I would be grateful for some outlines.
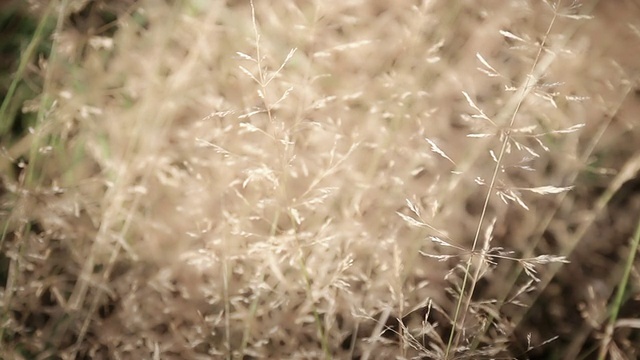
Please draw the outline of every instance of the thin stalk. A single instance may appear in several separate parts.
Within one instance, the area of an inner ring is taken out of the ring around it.
[[[262,99],[266,114],[270,124],[275,124],[275,118],[272,110],[272,105],[268,103],[268,86],[270,81],[274,77],[268,78],[266,66],[263,70],[262,61],[261,47],[260,49],[261,38],[256,16],[254,1],[251,0],[250,3],[253,27],[256,44],[256,61],[258,74],[257,79],[258,84],[261,88],[260,96]],[[292,227],[296,231],[295,241],[299,254],[299,265],[305,285],[305,289],[308,297],[312,299],[312,292],[311,281],[308,267],[305,260],[301,241],[297,235],[297,223],[293,217],[289,212],[289,216]],[[323,325],[317,308],[314,302],[313,307],[313,313],[318,335],[323,351],[325,360],[333,358],[329,349],[327,333]],[[278,148],[279,155],[283,169],[282,173],[283,175],[282,184],[285,184],[280,188],[282,199],[288,199],[286,186],[287,182],[287,153],[286,144],[283,148]],[[278,139],[279,132],[274,128],[271,138],[275,140]],[[277,228],[277,220],[272,223],[272,234]],[[276,216],[280,216],[280,211],[278,211]]]
[[[470,257],[466,264],[463,281],[461,288],[461,293],[456,304],[456,308],[454,316],[452,328],[447,345],[444,358],[448,360],[453,348],[456,348],[459,341],[459,332],[455,332],[458,326],[458,320],[461,316],[460,325],[462,327],[469,309],[481,269],[481,263],[475,268],[471,282],[471,286],[465,304],[463,313],[461,314],[462,303],[465,293],[466,286],[469,281],[470,270],[482,230],[488,207],[491,196],[494,191],[496,181],[509,140],[517,116],[527,94],[527,88],[535,86],[538,78],[533,76],[537,67],[547,40],[558,15],[557,9],[548,27],[532,66],[528,74],[524,85],[520,90],[519,99],[508,126],[504,132],[500,151],[485,198],[480,218],[477,226],[472,245]],[[561,0],[556,5],[556,9],[560,7]],[[484,254],[481,254],[480,263],[484,258]]]
[[[313,307],[313,314],[316,325],[318,336],[321,341],[321,345],[323,350],[325,360],[326,359],[331,359],[332,358],[330,350],[329,350],[327,333],[322,324],[322,319],[321,321],[320,315],[315,305]],[[298,237],[296,235],[296,240],[298,244],[300,255],[299,261],[305,283],[306,290],[310,299],[312,294],[311,282],[308,270],[308,268],[304,259],[304,254],[302,250],[300,242]]]
[[[43,87],[35,125],[36,129],[30,150],[29,159],[29,165],[27,168],[27,174],[26,183],[29,185],[35,185],[40,179],[36,178],[36,172],[37,162],[42,159],[37,155],[40,149],[40,145],[45,139],[46,133],[41,130],[46,125],[44,122],[52,107],[52,103],[50,94],[53,74],[53,67],[57,60],[57,55],[58,41],[54,39],[49,53],[47,70],[45,74]],[[61,0],[59,6],[56,20],[55,33],[57,34],[61,33],[64,22],[64,15],[67,8],[68,0]],[[46,21],[51,14],[47,13],[42,23]]]
[[[493,173],[489,188],[485,197],[483,208],[473,241],[471,255],[467,263],[461,289],[461,293],[457,301],[452,330],[450,334],[445,355],[445,359],[449,359],[449,358],[454,340],[457,336],[456,330],[464,296],[466,285],[469,280],[469,275],[474,256],[482,229],[482,225],[486,216],[489,202],[494,189],[497,177],[506,149],[507,142],[509,141],[510,131],[507,129],[501,148],[497,163]],[[461,326],[464,322],[471,300],[475,287],[480,266],[477,266],[465,306],[465,314],[462,315]]]
[[[55,1],[51,1],[40,21],[29,44],[21,57],[15,74],[0,107],[0,135],[3,135],[8,130],[10,123],[5,117],[7,116],[6,112],[12,100],[18,85],[23,78],[24,73],[27,66],[31,60],[35,52],[43,37],[45,31],[45,27],[49,20],[53,8],[56,2]]]
[[[606,356],[609,345],[611,343],[616,323],[623,300],[630,275],[637,252],[640,241],[640,219],[639,217],[636,230],[630,245],[630,249],[623,275],[621,279],[612,305],[610,311],[610,316],[604,337],[601,344],[598,360],[604,360]]]
[[[0,137],[9,129],[10,123],[6,118],[6,112],[13,97],[19,82],[22,80],[23,74],[35,51],[43,36],[45,30],[45,26],[48,22],[53,11],[55,2],[53,0],[48,6],[38,25],[34,34],[25,52],[20,59],[20,63],[0,108]],[[5,289],[3,310],[0,314],[0,320],[4,321],[7,314],[6,310],[11,308],[10,304],[14,294],[14,285],[17,274],[17,259],[10,262]],[[29,236],[31,229],[31,224],[27,222],[21,225],[21,235],[17,235],[19,244],[18,251],[19,259],[24,255],[25,247],[22,240]],[[1,250],[10,228],[11,217],[6,218],[0,237],[0,248]],[[45,77],[45,85],[43,89],[44,98],[46,98],[48,88],[49,76]],[[0,328],[0,343],[3,339],[5,334],[5,325]],[[55,41],[48,57],[52,58],[55,52]],[[31,163],[28,168],[28,173],[32,172],[33,165]],[[43,111],[42,105],[39,111],[38,120]],[[35,155],[31,155],[30,161],[34,162]],[[59,16],[57,32],[61,23]]]
[[[231,341],[230,328],[230,318],[231,314],[229,294],[229,267],[228,263],[229,259],[226,255],[223,261],[223,272],[222,276],[223,280],[223,293],[225,312],[224,316],[225,328],[225,336],[228,348],[226,357],[228,360],[232,359],[233,354]],[[225,246],[229,242],[224,241]],[[227,253],[228,255],[228,248]]]

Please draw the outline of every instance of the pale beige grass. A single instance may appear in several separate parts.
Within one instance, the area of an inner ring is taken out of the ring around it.
[[[63,357],[185,359],[230,358],[344,358],[365,353],[371,358],[410,357],[431,350],[411,342],[407,333],[400,343],[381,337],[372,321],[403,316],[431,299],[453,318],[453,301],[447,293],[459,274],[446,280],[444,276],[469,254],[429,242],[427,235],[437,236],[465,250],[471,246],[486,189],[473,180],[490,180],[494,165],[488,150],[499,151],[499,138],[468,138],[469,133],[496,133],[486,122],[468,117],[475,113],[461,92],[466,92],[478,107],[504,125],[515,93],[504,89],[522,83],[529,72],[540,39],[554,14],[547,7],[529,2],[473,1],[430,1],[414,7],[411,1],[281,2],[255,1],[255,20],[249,3],[216,1],[209,4],[185,1],[170,5],[142,3],[140,13],[149,23],[143,27],[128,15],[121,15],[112,50],[89,47],[82,60],[50,64],[57,102],[47,119],[63,134],[64,146],[42,157],[55,164],[79,150],[83,157],[74,167],[47,170],[40,180],[43,185],[16,192],[11,232],[20,233],[20,224],[30,220],[43,228],[43,233],[7,237],[7,255],[19,265],[11,309],[20,313],[41,313],[37,300],[51,293],[50,319],[29,337],[31,352],[50,351]],[[515,169],[527,152],[515,150],[504,159],[508,170],[499,177],[502,188],[563,187],[587,166],[582,155],[590,136],[599,130],[624,87],[637,77],[637,67],[616,46],[616,35],[627,28],[609,28],[611,9],[600,4],[593,20],[560,18],[551,31],[547,46],[557,53],[544,72],[544,81],[557,84],[532,90],[520,110],[515,128],[537,125],[536,134],[587,124],[581,133],[551,134],[541,138],[549,153],[529,137],[515,138],[540,154],[529,163],[534,172]],[[495,217],[494,244],[521,254],[561,253],[568,242],[546,249],[537,240],[545,230],[561,238],[570,231],[565,219],[580,210],[572,194],[540,196],[521,190],[529,211],[491,196],[488,219]],[[506,281],[518,266],[500,263],[479,296],[501,299],[518,289]],[[590,152],[606,157],[616,132],[627,131],[637,140],[637,125],[615,109],[622,119],[603,128],[606,133]],[[503,336],[494,332],[483,339],[478,317],[468,316],[467,329],[501,352]],[[485,68],[476,53],[504,76],[491,78],[476,68]],[[405,217],[421,220],[409,207],[417,208],[426,226],[413,228]],[[353,333],[373,340],[355,339],[356,348],[340,346]],[[17,356],[19,340],[9,343],[3,356]],[[420,253],[458,255],[444,263]],[[545,342],[548,328],[534,334],[533,346]],[[527,41],[507,40],[500,30],[507,31]],[[597,169],[620,166],[620,162],[593,164]],[[53,184],[65,190],[61,195],[45,191]],[[498,315],[503,330],[516,326]],[[12,319],[9,328],[19,329],[22,320]],[[624,46],[639,39],[625,34]],[[549,212],[557,217],[540,228]],[[426,137],[450,159],[437,154]],[[555,104],[543,95],[553,90]],[[610,52],[597,51],[610,42]],[[72,40],[65,49],[74,55]]]

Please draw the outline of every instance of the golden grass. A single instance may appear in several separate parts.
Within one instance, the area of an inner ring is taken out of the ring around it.
[[[640,204],[636,188],[638,167],[637,84],[640,68],[632,55],[640,52],[640,5],[630,0],[614,2],[585,1],[582,7],[564,1],[550,4],[534,1],[401,1],[282,2],[184,1],[166,2],[98,2],[83,16],[83,1],[60,2],[61,24],[54,38],[54,54],[38,62],[47,86],[31,108],[42,115],[32,132],[3,144],[2,169],[17,168],[2,177],[2,300],[2,359],[51,359],[368,358],[587,358],[599,352],[631,359],[637,357],[637,310],[637,267],[631,271],[627,296],[617,295],[614,315],[626,321],[614,333],[607,325],[606,306],[620,280]],[[98,19],[100,14],[118,15],[112,23],[95,25],[68,19]]]

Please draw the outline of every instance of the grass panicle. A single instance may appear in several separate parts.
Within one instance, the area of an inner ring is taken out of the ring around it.
[[[21,15],[1,25],[17,37],[23,53],[2,52],[0,62],[10,65],[1,75],[0,239],[0,359],[78,358],[224,359],[444,359],[638,357],[637,232],[640,130],[636,124],[638,76],[636,53],[640,53],[640,9],[631,1],[532,1],[500,2],[463,0],[342,2],[182,1],[163,2],[66,0],[12,7]],[[16,26],[17,19],[34,19],[31,27]]]

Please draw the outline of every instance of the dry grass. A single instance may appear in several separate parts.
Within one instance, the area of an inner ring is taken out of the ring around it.
[[[43,80],[40,95],[22,106],[37,119],[28,132],[3,134],[1,206],[3,222],[0,264],[2,327],[0,359],[71,359],[352,358],[369,359],[588,358],[635,359],[639,342],[638,263],[628,249],[640,213],[638,97],[640,38],[640,5],[636,0],[559,2],[470,0],[305,2],[181,1],[50,2],[55,6],[24,9],[27,13],[59,19],[50,55],[27,66]],[[613,297],[617,284],[628,290]],[[607,323],[609,306],[616,322]]]

